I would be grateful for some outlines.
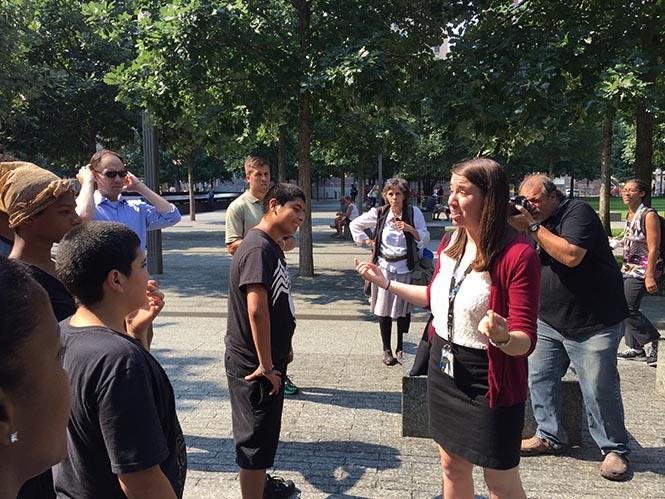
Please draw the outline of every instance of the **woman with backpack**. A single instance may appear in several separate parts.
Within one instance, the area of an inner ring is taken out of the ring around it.
[[[630,314],[625,321],[625,341],[629,349],[617,354],[620,359],[647,361],[648,366],[657,367],[657,347],[660,336],[658,331],[645,315],[640,312],[640,305],[645,293],[653,294],[658,291],[657,281],[663,274],[663,261],[661,257],[661,219],[654,209],[645,204],[644,198],[650,187],[641,179],[632,179],[625,183],[621,193],[624,204],[629,208],[622,242],[623,246],[623,260],[622,271],[624,278],[624,291]],[[651,342],[651,350],[648,357],[643,347]]]
[[[378,208],[372,208],[352,221],[349,226],[354,240],[357,244],[366,244],[373,250],[372,262],[378,266],[387,279],[410,284],[415,265],[430,239],[422,211],[408,202],[409,190],[407,180],[400,178],[393,178],[386,181],[383,190],[383,196],[388,204]],[[383,346],[383,363],[390,367],[401,361],[403,348],[403,336],[409,330],[412,305],[405,300],[396,296],[388,290],[371,283],[370,294],[370,310],[378,317]],[[397,343],[393,357],[391,346],[392,319],[397,320]],[[371,239],[364,231],[368,229],[374,234]]]

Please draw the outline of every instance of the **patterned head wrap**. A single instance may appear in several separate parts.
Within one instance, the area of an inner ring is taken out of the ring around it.
[[[0,210],[8,214],[9,222],[9,228],[15,228],[45,209],[56,201],[59,196],[75,188],[73,180],[63,180],[52,173],[31,163],[17,161],[0,163]]]

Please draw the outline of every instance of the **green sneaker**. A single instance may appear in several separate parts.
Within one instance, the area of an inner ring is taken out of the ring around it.
[[[300,391],[299,389],[292,381],[287,375],[284,382],[284,394],[287,396],[292,396],[296,394]]]

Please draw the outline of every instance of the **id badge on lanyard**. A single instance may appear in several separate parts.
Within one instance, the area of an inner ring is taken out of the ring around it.
[[[439,367],[443,373],[454,379],[454,357],[453,350],[454,346],[453,342],[454,324],[454,304],[456,297],[463,282],[467,276],[473,269],[473,261],[458,279],[456,276],[461,261],[462,255],[460,255],[456,262],[451,278],[448,301],[448,340],[442,349]]]
[[[439,367],[443,373],[454,379],[454,358],[451,344],[446,344],[442,349],[441,354],[441,358],[439,363]]]

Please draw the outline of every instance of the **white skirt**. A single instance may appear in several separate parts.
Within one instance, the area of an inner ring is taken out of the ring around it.
[[[371,294],[369,298],[370,307],[370,311],[377,316],[382,317],[390,317],[394,319],[405,316],[412,311],[413,305],[392,293],[374,284],[371,284]],[[391,280],[406,284],[410,284],[412,279],[412,272],[401,274],[394,273],[379,267],[384,276]]]

